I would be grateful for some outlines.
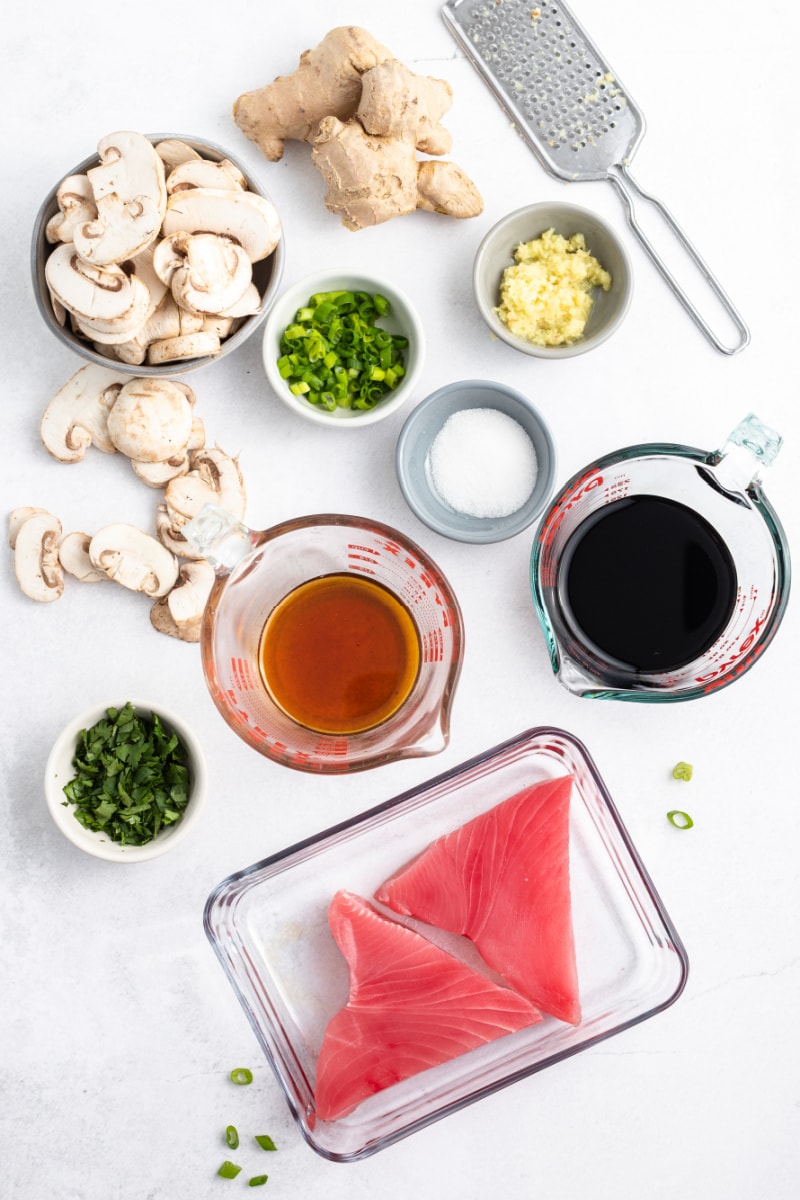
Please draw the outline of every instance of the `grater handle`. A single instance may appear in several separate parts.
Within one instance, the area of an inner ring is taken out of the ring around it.
[[[638,185],[625,165],[617,164],[607,175],[622,198],[627,214],[628,223],[652,261],[685,309],[715,348],[722,353],[732,355],[744,349],[750,340],[749,330],[730,299],[701,256],[670,212],[663,203]],[[654,206],[699,270],[731,318],[739,334],[739,339],[734,345],[727,345],[715,333],[664,262],[637,221],[633,194]]]

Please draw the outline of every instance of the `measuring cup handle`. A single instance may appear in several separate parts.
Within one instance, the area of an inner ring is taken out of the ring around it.
[[[625,165],[619,164],[609,171],[608,177],[619,193],[626,208],[628,223],[650,258],[682,305],[713,346],[722,353],[732,355],[744,349],[750,340],[749,330],[730,299],[701,256],[670,212],[660,200],[643,189],[634,179]],[[727,345],[717,335],[667,266],[643,230],[636,217],[633,194],[655,208],[700,272],[732,320],[740,338],[734,345]]]

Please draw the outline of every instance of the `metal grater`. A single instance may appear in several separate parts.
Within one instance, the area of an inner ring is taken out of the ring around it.
[[[441,12],[447,26],[547,171],[565,181],[609,180],[616,188],[625,206],[628,222],[637,238],[682,305],[715,348],[725,354],[735,354],[749,343],[750,332],[724,290],[664,204],[635,183],[628,166],[645,131],[644,117],[617,76],[562,0],[448,0]],[[633,206],[636,198],[654,206],[730,316],[739,336],[733,345],[725,344],[715,333],[664,262],[638,222]]]

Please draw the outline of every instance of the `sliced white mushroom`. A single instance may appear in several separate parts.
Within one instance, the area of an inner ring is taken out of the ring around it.
[[[161,462],[181,454],[187,449],[192,435],[193,416],[192,403],[183,389],[170,380],[152,377],[131,379],[121,388],[108,416],[108,434],[115,447],[130,458],[142,462]]]
[[[154,537],[129,524],[117,523],[102,528],[92,536],[89,546],[89,555],[94,566],[102,570],[112,580],[133,591],[140,591],[152,597],[164,596],[172,587],[178,576],[178,563],[173,554]]]
[[[214,334],[222,340],[228,337],[235,331],[238,326],[238,319],[232,316],[225,316],[218,314],[204,316],[202,328],[204,332],[209,332]]]
[[[166,195],[164,162],[145,135],[132,131],[119,131],[105,137],[98,143],[99,165],[88,170],[97,208],[97,218],[74,229],[74,243],[77,251],[85,260],[101,266],[124,261],[139,253],[158,236],[165,210]]]
[[[105,572],[94,566],[89,555],[90,535],[79,531],[67,533],[61,541],[58,548],[58,558],[63,570],[85,584],[106,581],[108,577]]]
[[[261,306],[261,296],[256,285],[251,283],[241,298],[235,303],[215,315],[222,317],[240,318],[258,312]]]
[[[180,568],[178,580],[169,593],[160,599],[152,606],[150,614],[151,623],[158,631],[188,642],[196,642],[200,640],[203,616],[215,579],[215,572],[208,562],[202,560],[183,564]]]
[[[58,544],[62,531],[61,524],[57,517],[45,510],[36,510],[25,519],[19,522],[14,535],[14,557],[15,575],[24,594],[37,602],[51,602],[57,600],[63,593],[64,584],[63,573],[58,556]]]
[[[246,504],[246,491],[237,459],[216,447],[193,451],[190,456],[191,470],[185,475],[176,478],[167,485],[164,495],[164,505],[159,507],[156,520],[158,537],[175,553],[188,558],[200,557],[186,544],[182,529],[208,502],[225,509],[241,520],[244,515]]]
[[[201,187],[223,189],[247,190],[247,182],[241,171],[227,158],[217,162],[201,158],[184,161],[173,168],[167,177],[166,184],[168,195],[187,188]]]
[[[202,156],[190,145],[180,139],[164,139],[156,144],[155,148],[157,153],[164,163],[167,170],[172,170],[183,162],[199,160]]]
[[[147,360],[150,365],[155,365],[200,357],[208,357],[218,354],[221,349],[221,340],[214,332],[198,332],[152,342],[148,347]]]
[[[47,451],[60,462],[69,463],[80,462],[91,444],[104,453],[113,454],[116,449],[108,431],[108,416],[123,386],[129,377],[112,368],[97,364],[90,364],[78,370],[59,391],[45,409],[40,425],[40,434]]]
[[[46,281],[52,294],[82,325],[105,333],[130,329],[131,334],[143,323],[149,303],[149,289],[134,275],[130,276],[117,265],[97,267],[82,260],[71,243],[64,243],[56,247],[47,259],[45,266]]]
[[[252,281],[252,268],[249,258],[241,246],[217,235],[209,234],[197,234],[189,237],[186,246],[186,260],[175,272],[172,279],[171,290],[179,306],[204,316],[227,310],[241,300]]]
[[[90,180],[85,173],[66,177],[59,186],[56,195],[59,211],[48,220],[45,229],[46,240],[52,244],[60,242],[72,242],[75,226],[94,220],[98,214]]]
[[[33,516],[41,514],[47,514],[47,510],[43,508],[34,506],[20,506],[11,511],[9,515],[8,534],[8,544],[12,551],[15,547],[17,535],[22,525]]]
[[[188,472],[190,467],[188,452],[182,455],[160,462],[142,462],[135,460],[131,460],[131,464],[136,475],[148,486],[159,489],[163,488],[173,479]]]
[[[175,193],[169,197],[162,227],[164,237],[179,232],[211,232],[224,235],[240,244],[252,262],[260,261],[272,253],[281,237],[281,226],[277,211],[271,201],[253,192],[214,188],[192,188]]]

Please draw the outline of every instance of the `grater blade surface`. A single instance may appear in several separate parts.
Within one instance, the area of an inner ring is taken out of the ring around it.
[[[607,179],[611,166],[629,164],[646,127],[643,116],[610,67],[562,0],[448,0],[441,13],[456,41],[484,79],[544,167],[554,175],[567,181]]]

